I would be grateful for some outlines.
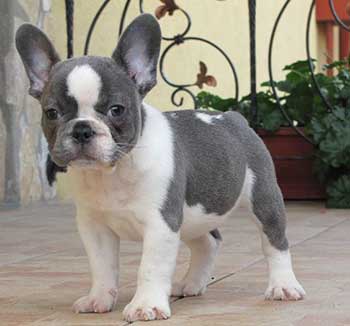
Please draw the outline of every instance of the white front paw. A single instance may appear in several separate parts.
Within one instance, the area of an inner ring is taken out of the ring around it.
[[[153,294],[149,295],[137,295],[137,293],[130,303],[124,308],[123,315],[125,320],[129,322],[140,320],[146,321],[153,320],[158,320],[167,319],[170,317],[171,313],[168,298],[167,296],[158,296]]]
[[[102,291],[97,295],[90,295],[82,297],[74,302],[72,309],[76,313],[91,313],[89,312],[98,313],[103,313],[112,311],[116,303],[117,299],[117,292],[115,289],[111,289],[108,291]]]
[[[281,279],[271,280],[267,289],[265,293],[265,299],[268,300],[285,300],[283,301],[293,300],[295,301],[304,299],[306,295],[306,292],[294,276],[294,275],[289,277]]]

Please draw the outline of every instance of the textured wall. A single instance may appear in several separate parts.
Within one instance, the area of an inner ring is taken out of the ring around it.
[[[36,0],[19,1],[15,0],[1,0],[0,5],[0,38],[1,42],[0,51],[0,167],[0,206],[14,206],[34,200],[50,198],[54,195],[54,190],[48,188],[44,174],[46,151],[46,146],[43,142],[40,126],[41,111],[37,102],[27,95],[28,83],[22,64],[14,46],[14,35],[17,28],[22,22],[31,22],[41,26],[43,22],[43,16],[38,17],[40,2]]]

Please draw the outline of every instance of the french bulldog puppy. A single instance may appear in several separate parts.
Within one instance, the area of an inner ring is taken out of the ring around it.
[[[210,279],[218,249],[222,240],[218,229],[239,204],[245,201],[254,214],[261,234],[263,250],[269,267],[269,282],[265,297],[271,300],[300,300],[306,294],[294,275],[285,231],[286,223],[283,199],[277,184],[272,160],[263,143],[241,115],[235,112],[217,113],[189,110],[163,113],[142,102],[143,98],[156,84],[157,63],[160,49],[161,31],[157,22],[150,14],[143,14],[135,19],[124,32],[111,58],[87,56],[61,61],[52,44],[43,32],[29,24],[22,25],[17,32],[16,44],[30,82],[29,93],[41,102],[42,110],[42,127],[47,140],[51,157],[58,166],[67,168],[77,209],[77,225],[89,259],[92,277],[92,286],[89,294],[76,301],[73,306],[74,312],[109,312],[115,306],[118,292],[119,256],[119,239],[143,240],[143,252],[138,274],[136,293],[122,314],[127,321],[165,319],[170,318],[169,296],[194,296],[203,294]],[[171,284],[180,240],[191,249],[190,267],[184,279],[178,284]]]

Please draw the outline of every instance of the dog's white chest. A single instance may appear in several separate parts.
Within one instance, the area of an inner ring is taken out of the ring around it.
[[[100,170],[94,170],[76,173],[74,172],[70,173],[72,180],[72,185],[77,206],[82,205],[86,210],[91,212],[101,222],[106,224],[123,239],[138,240],[142,240],[142,227],[141,204],[145,202],[140,189],[142,182],[141,178],[132,171],[121,168],[120,171],[108,173]]]
[[[174,170],[172,133],[167,121],[164,116],[154,109],[145,106],[147,111],[144,128],[141,136],[132,152],[119,161],[114,169],[98,166],[94,169],[71,169],[70,173],[75,200],[78,205],[93,212],[122,238],[130,238],[136,240],[142,239],[143,225],[151,221],[157,223],[157,219],[161,218],[159,213],[163,205]]]

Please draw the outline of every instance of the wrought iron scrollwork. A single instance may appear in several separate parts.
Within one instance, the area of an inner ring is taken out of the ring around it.
[[[292,121],[283,107],[275,86],[272,68],[272,56],[274,40],[277,28],[282,17],[288,5],[290,4],[291,0],[286,0],[280,11],[274,24],[270,40],[269,48],[268,61],[268,66],[270,83],[272,90],[274,96],[277,104],[283,115],[288,122],[290,126],[294,128],[296,132],[308,141],[313,143],[311,139],[306,136],[300,129],[295,126]],[[315,7],[315,0],[312,0],[308,14],[306,28],[306,52],[307,60],[311,76],[313,86],[316,90],[318,94],[323,102],[328,112],[333,112],[333,107],[326,97],[322,91],[320,86],[315,75],[315,68],[311,57],[310,44],[310,32],[313,12]],[[333,0],[329,0],[329,6],[332,13],[336,21],[340,27],[350,32],[350,27],[345,24],[339,17],[335,9]]]
[[[110,1],[111,0],[104,0],[95,15],[89,27],[89,28],[85,42],[84,49],[83,53],[85,54],[83,55],[87,55],[88,53],[90,42],[95,26],[100,16]]]
[[[73,36],[74,16],[74,0],[65,0],[66,21],[66,25],[67,43],[67,58],[69,58],[73,57],[74,51],[73,40]]]
[[[175,11],[179,11],[185,16],[187,23],[184,31],[171,37],[167,36],[163,36],[162,39],[170,42],[161,54],[160,57],[160,74],[165,83],[174,88],[175,88],[171,96],[171,100],[172,104],[178,107],[183,106],[183,97],[178,101],[176,101],[176,96],[179,92],[183,92],[189,95],[192,99],[194,104],[194,108],[198,108],[195,95],[189,88],[193,86],[197,86],[201,88],[201,84],[198,83],[198,77],[202,71],[197,76],[197,82],[184,84],[179,84],[172,82],[165,72],[165,60],[166,56],[171,49],[186,42],[201,42],[212,47],[222,55],[229,65],[234,79],[235,87],[234,96],[238,101],[239,93],[239,88],[238,77],[234,66],[228,55],[227,55],[223,49],[216,44],[202,37],[187,36],[190,31],[192,24],[190,15],[176,4],[174,0],[160,0],[163,4],[156,8],[155,13],[156,17],[160,19],[168,13],[171,17]],[[144,13],[143,0],[139,0],[139,8],[141,13]],[[210,86],[216,86],[216,82],[211,84],[206,81],[203,82]],[[205,64],[201,62],[199,66],[206,68]],[[204,76],[209,77],[215,78],[212,76]]]
[[[196,86],[200,87],[205,83],[210,86],[214,86],[216,82],[207,83],[212,79],[205,79],[212,76],[204,74],[201,82],[198,82],[198,77],[201,73],[197,74],[197,82],[179,84],[172,81],[165,72],[165,66],[166,57],[170,50],[187,42],[201,42],[217,50],[224,58],[227,62],[233,75],[234,85],[234,96],[238,101],[239,93],[239,86],[237,74],[234,65],[230,58],[223,49],[211,41],[201,37],[189,36],[192,24],[190,15],[176,4],[174,0],[160,0],[161,4],[155,9],[155,15],[159,20],[167,15],[171,16],[176,12],[181,13],[186,19],[186,25],[183,31],[173,36],[163,36],[163,41],[170,42],[165,48],[160,56],[160,74],[165,83],[174,88],[171,97],[171,102],[177,107],[182,106],[184,101],[183,97],[178,98],[179,92],[188,95],[193,101],[195,109],[197,108],[196,97],[191,88]],[[283,107],[274,82],[272,57],[275,35],[282,17],[291,1],[292,0],[286,0],[279,13],[274,24],[269,43],[268,62],[268,68],[271,87],[277,104],[283,115],[291,127],[300,135],[310,142],[312,142],[300,129],[295,126]],[[255,26],[256,0],[248,0],[249,7],[250,27],[250,36],[251,44],[250,48],[251,60],[251,98],[255,119],[257,119],[257,105],[255,69]],[[313,85],[323,102],[329,112],[333,110],[333,108],[322,91],[317,81],[310,52],[310,32],[313,12],[315,5],[315,0],[311,0],[311,4],[307,19],[306,30],[306,54]],[[98,10],[91,23],[86,40],[85,45],[84,54],[87,54],[91,37],[96,24],[103,11],[111,0],[104,0]],[[340,27],[350,32],[350,27],[345,24],[339,17],[334,6],[334,0],[329,0],[329,6],[335,20]],[[124,29],[125,19],[130,6],[131,0],[126,0],[123,9],[119,26],[119,36]],[[140,14],[144,12],[143,0],[138,1]]]
[[[312,1],[309,12],[307,21],[306,36],[306,43],[307,59],[313,83],[314,86],[322,100],[328,111],[331,112],[333,108],[323,93],[319,85],[315,76],[314,70],[314,66],[312,60],[310,50],[310,31],[312,16],[315,5],[315,0],[312,0]]]
[[[291,0],[286,0],[279,13],[273,26],[269,44],[268,59],[268,66],[270,85],[277,104],[280,110],[284,117],[292,128],[301,136],[311,143],[313,143],[312,140],[307,137],[300,129],[295,126],[287,113],[284,109],[281,103],[281,100],[277,92],[277,91],[274,80],[272,65],[273,65],[272,61],[273,47],[276,33],[280,22]]]
[[[230,58],[223,49],[211,41],[201,37],[192,36],[188,36],[192,25],[191,17],[187,12],[176,4],[174,0],[161,0],[161,5],[156,8],[155,15],[159,20],[166,15],[172,16],[175,11],[182,13],[186,19],[186,25],[183,31],[173,36],[163,36],[161,40],[170,42],[163,51],[160,56],[160,74],[165,83],[174,88],[171,98],[172,104],[178,107],[183,105],[184,99],[182,96],[178,101],[177,96],[180,92],[189,95],[194,104],[194,108],[197,108],[196,96],[190,89],[191,87],[196,86],[200,87],[204,84],[211,86],[216,86],[216,80],[212,83],[214,76],[203,76],[204,79],[199,84],[198,77],[201,73],[201,70],[197,77],[197,81],[192,83],[180,84],[172,82],[165,72],[165,62],[166,56],[171,49],[186,42],[201,42],[213,48],[221,54],[228,64],[232,73],[234,82],[234,96],[238,101],[239,93],[239,88],[238,77],[233,63]],[[85,43],[84,51],[84,55],[88,55],[89,46],[92,35],[97,22],[110,0],[105,0],[102,3],[92,21],[90,25]],[[127,15],[131,0],[126,0],[122,13],[119,28],[119,37],[124,29],[126,15]],[[139,9],[140,13],[144,13],[143,0],[139,0]],[[200,63],[200,67],[206,67],[204,63]],[[206,78],[204,77],[213,77],[211,78]]]
[[[166,56],[169,50],[175,46],[180,44],[186,41],[197,41],[205,43],[216,49],[227,61],[229,65],[233,75],[235,83],[235,97],[238,101],[239,92],[238,77],[233,64],[226,53],[218,46],[214,43],[208,40],[199,37],[195,37],[185,36],[180,39],[176,39],[165,48],[160,57],[160,73],[164,81],[170,86],[176,88],[173,94],[177,94],[180,91],[186,90],[186,93],[191,95],[191,96],[194,101],[195,108],[197,108],[197,104],[195,100],[195,95],[187,88],[194,86],[199,86],[198,81],[198,77],[196,82],[187,84],[177,84],[171,81],[166,75],[164,71],[165,61]],[[183,102],[183,98],[180,102],[173,102],[174,96],[172,96],[172,103],[176,106],[181,106]],[[182,103],[179,105],[177,104]]]
[[[250,95],[251,101],[251,105],[253,116],[252,123],[255,130],[258,126],[258,109],[257,96],[256,73],[256,0],[248,0],[249,14],[249,22],[250,56],[250,89],[251,93]]]
[[[331,10],[333,17],[334,15],[335,20],[338,24],[340,27],[349,32],[350,32],[350,26],[347,26],[339,17],[335,8],[334,4],[334,0],[329,0],[329,6]],[[350,17],[350,8],[348,7],[347,9]]]
[[[323,93],[318,83],[314,73],[314,69],[310,52],[310,28],[312,19],[312,15],[314,10],[315,4],[315,0],[312,0],[308,16],[306,32],[306,42],[307,58],[309,66],[309,68],[314,86],[323,102],[329,112],[332,112],[334,108]],[[335,9],[334,2],[333,0],[329,0],[329,5],[331,12],[340,28],[342,28],[349,32],[350,32],[350,28],[339,18]]]
[[[167,12],[171,17],[175,11],[179,11],[180,12],[185,16],[187,23],[186,27],[183,32],[171,37],[162,36],[162,39],[166,41],[172,41],[176,42],[178,39],[178,41],[182,39],[187,35],[191,28],[192,24],[190,16],[187,12],[175,4],[174,0],[166,0],[162,1],[164,4],[156,8],[155,12],[155,16],[159,19],[163,18],[166,14]],[[144,13],[143,4],[143,0],[139,0],[139,8],[141,13]],[[164,8],[163,11],[160,9]]]

